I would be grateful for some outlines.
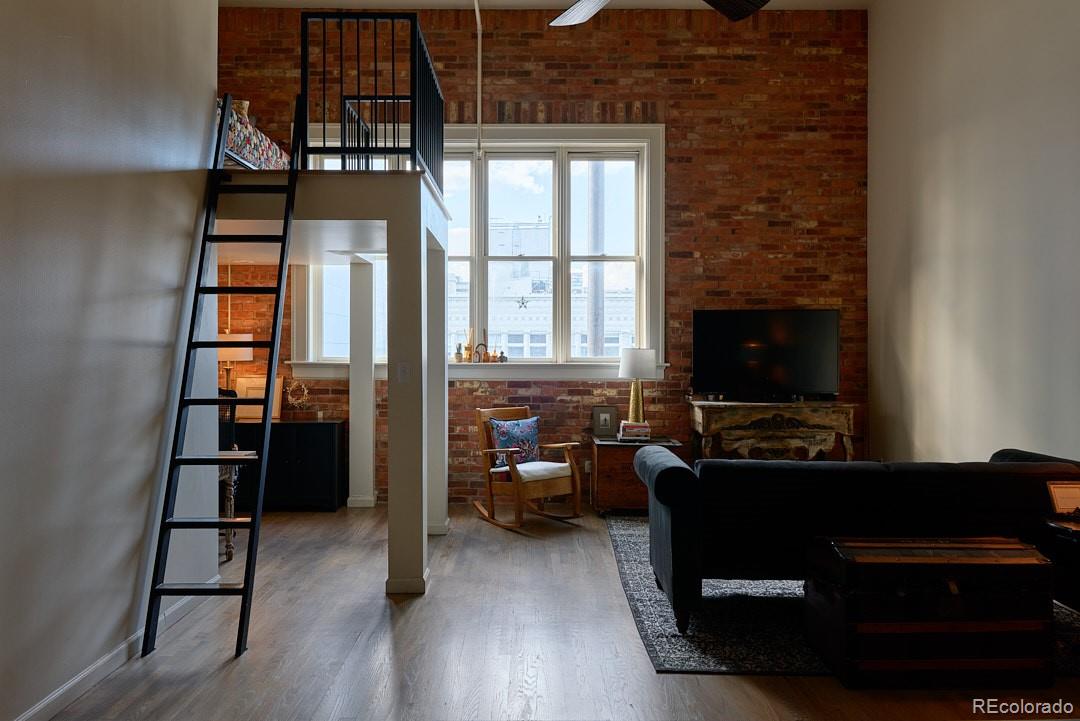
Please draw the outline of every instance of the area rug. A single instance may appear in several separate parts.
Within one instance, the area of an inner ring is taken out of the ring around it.
[[[623,587],[642,642],[656,671],[660,673],[673,673],[812,676],[829,674],[826,666],[805,640],[803,629],[803,590],[801,581],[753,581],[707,580],[703,583],[703,609],[692,618],[690,633],[685,636],[678,634],[670,604],[663,592],[657,589],[649,559],[647,517],[607,517],[607,524]],[[1080,614],[1055,603],[1055,618],[1057,649],[1056,665],[1058,676],[1080,676]]]

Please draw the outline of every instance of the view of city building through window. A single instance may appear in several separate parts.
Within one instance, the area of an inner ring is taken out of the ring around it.
[[[475,343],[481,341],[486,329],[489,352],[504,352],[511,360],[538,361],[618,358],[620,349],[637,345],[640,271],[638,156],[624,153],[554,153],[533,157],[489,155],[482,170],[471,158],[449,157],[444,167],[444,199],[452,217],[449,227],[447,289],[447,353],[452,355],[459,344],[464,347],[471,327]],[[324,361],[348,357],[348,266],[327,266],[321,269],[321,354]],[[386,359],[386,258],[373,258],[375,274],[375,352],[377,359]],[[485,223],[474,223],[477,196],[484,199]],[[562,202],[557,187],[569,187]]]

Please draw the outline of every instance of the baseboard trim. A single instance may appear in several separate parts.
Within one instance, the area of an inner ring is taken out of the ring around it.
[[[430,569],[425,569],[424,574],[422,578],[387,578],[385,585],[385,592],[388,594],[397,594],[420,595],[426,592],[430,576]]]
[[[15,719],[15,721],[47,721],[52,718],[91,688],[140,653],[144,629],[140,628],[116,647],[92,663]],[[179,621],[200,604],[206,598],[188,596],[182,598],[162,613],[159,619],[159,635]],[[221,580],[221,576],[217,575],[207,581],[211,583]]]
[[[430,524],[427,527],[427,535],[448,535],[450,528],[450,520],[448,516],[442,523]]]
[[[376,500],[374,496],[349,496],[347,499],[347,506],[354,508],[371,508],[376,506]]]

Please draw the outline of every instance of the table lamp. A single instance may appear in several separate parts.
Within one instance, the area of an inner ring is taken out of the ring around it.
[[[644,423],[641,379],[654,379],[656,375],[657,355],[655,349],[642,349],[626,348],[621,351],[619,370],[619,378],[632,380],[628,421],[632,423]]]
[[[231,379],[232,363],[238,361],[253,361],[253,349],[249,347],[218,348],[218,362],[225,362],[225,388],[231,390]],[[219,333],[218,337],[219,341],[240,341],[251,342],[254,334],[246,333],[230,333]]]

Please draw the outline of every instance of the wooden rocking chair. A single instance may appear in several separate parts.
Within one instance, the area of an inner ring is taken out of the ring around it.
[[[502,528],[518,528],[523,525],[525,511],[556,520],[569,520],[581,517],[581,485],[579,471],[572,450],[581,444],[575,442],[539,445],[541,450],[562,451],[564,460],[560,463],[541,461],[518,463],[517,456],[524,452],[518,448],[496,449],[490,419],[505,420],[523,420],[531,417],[529,407],[476,409],[476,421],[487,489],[487,508],[478,500],[472,501],[483,519]],[[569,515],[556,514],[545,511],[542,506],[544,498],[572,495],[573,512]],[[496,517],[496,498],[511,498],[514,505],[514,522],[499,521]],[[507,466],[496,467],[496,459],[500,454],[506,457]]]

